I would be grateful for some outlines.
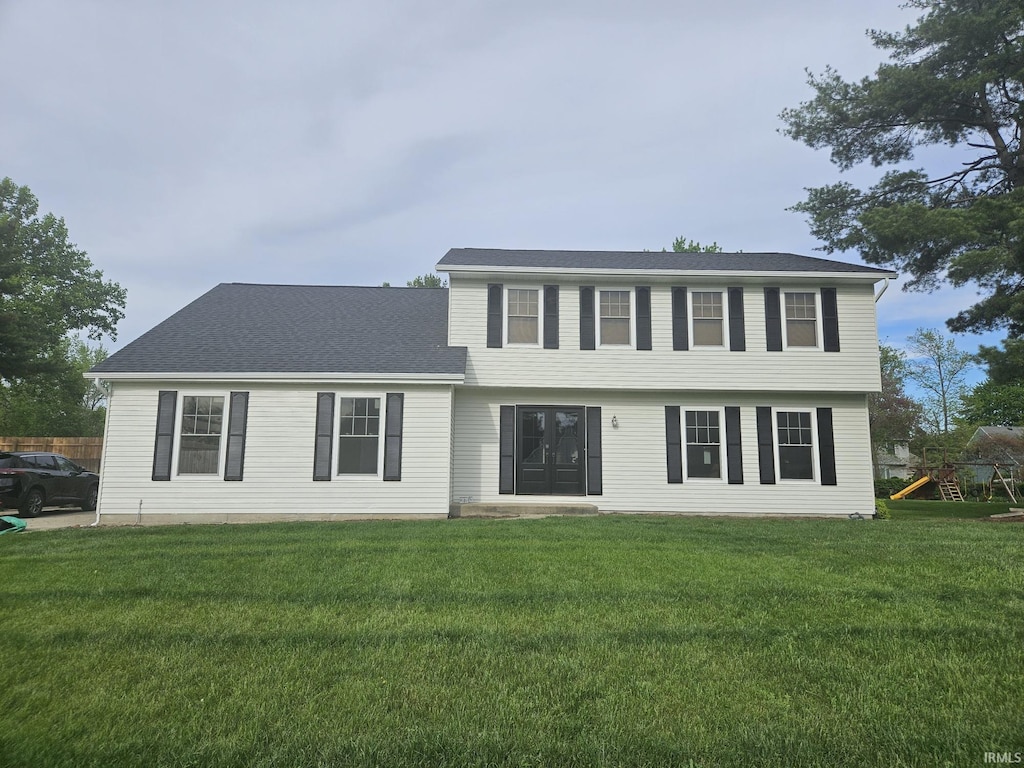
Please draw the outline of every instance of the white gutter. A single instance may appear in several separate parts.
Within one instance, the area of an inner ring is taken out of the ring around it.
[[[889,277],[883,277],[884,283],[882,288],[879,293],[875,297],[875,302],[876,304],[885,292],[889,285],[890,279]]]
[[[109,425],[111,408],[110,407],[110,399],[111,391],[108,385],[102,384],[103,378],[99,376],[93,376],[94,385],[106,393],[106,402],[104,432],[104,440],[101,449],[101,463],[99,468],[100,486],[102,486],[104,475],[104,467],[107,456],[107,451],[105,450],[106,436],[109,432]],[[101,496],[98,488],[97,492],[96,517],[89,527],[97,527],[100,522],[100,507],[99,500]]]
[[[387,374],[308,372],[282,374],[278,372],[183,372],[168,371],[164,372],[102,372],[99,376],[106,380],[149,380],[154,381],[179,380],[221,382],[256,381],[260,382],[287,383],[332,382],[339,381],[349,383],[403,383],[436,384],[463,383],[465,379],[465,374]]]
[[[538,274],[566,275],[660,277],[671,278],[694,278],[705,277],[760,280],[767,278],[784,280],[793,278],[822,280],[839,279],[869,279],[876,281],[880,278],[877,272],[868,273],[860,271],[843,272],[837,271],[760,271],[748,269],[738,270],[724,270],[636,269],[622,268],[614,269],[506,266],[482,265],[463,266],[457,265],[446,266],[436,265],[435,271],[453,274],[465,273],[472,274],[517,274],[521,275]],[[883,278],[896,277],[895,272]]]

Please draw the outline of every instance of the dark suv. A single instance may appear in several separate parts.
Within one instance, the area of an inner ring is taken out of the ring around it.
[[[92,511],[96,509],[99,476],[77,465],[62,455],[45,452],[0,452],[0,507],[17,507],[22,515],[31,516],[39,514],[45,506],[80,506],[83,511]]]

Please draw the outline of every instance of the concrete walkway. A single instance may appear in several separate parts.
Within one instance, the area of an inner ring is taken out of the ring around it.
[[[78,509],[50,508],[44,510],[38,517],[21,517],[26,523],[26,532],[37,530],[52,530],[56,529],[88,526],[92,524],[95,519],[95,512],[83,512]],[[11,516],[16,516],[16,510],[3,509],[0,514]]]

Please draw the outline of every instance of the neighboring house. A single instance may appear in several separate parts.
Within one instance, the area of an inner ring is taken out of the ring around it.
[[[874,285],[894,272],[789,254],[590,252],[452,249],[436,267],[449,275],[449,289],[221,284],[91,370],[110,391],[100,501],[103,518],[132,519],[138,514],[178,516],[283,515],[293,518],[375,514],[445,516],[451,503],[589,503],[606,512],[872,514],[872,463],[866,396],[880,389]]]
[[[969,464],[976,483],[990,483],[995,472],[994,465],[999,465],[1001,474],[1008,481],[1017,481],[1024,475],[1024,426],[983,426],[977,428],[964,449],[960,461]]]
[[[875,449],[875,475],[877,479],[888,479],[893,478],[908,479],[913,477],[922,464],[921,459],[910,452],[908,444],[904,443],[897,443]]]

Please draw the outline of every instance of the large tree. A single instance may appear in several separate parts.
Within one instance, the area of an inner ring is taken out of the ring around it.
[[[951,432],[955,426],[954,422],[961,413],[964,398],[968,391],[966,377],[973,364],[974,356],[958,349],[954,340],[933,329],[919,329],[908,338],[909,359],[907,370],[907,376],[919,386],[923,393],[922,402],[925,422],[932,435],[940,439],[943,445],[948,447]]]
[[[64,220],[51,214],[38,215],[38,202],[28,187],[16,185],[9,177],[0,181],[0,380],[12,381],[58,370],[62,364],[61,346],[71,332],[85,331],[91,339],[99,339],[104,333],[115,338],[117,322],[124,316],[125,292],[118,284],[103,279],[102,271],[95,269],[85,253],[70,242]]]
[[[51,353],[53,358],[46,361],[48,372],[10,381],[0,381],[0,434],[7,436],[102,436],[105,416],[105,393],[85,376],[86,371],[106,358],[108,353],[102,346],[92,347],[76,338],[62,341]]]
[[[963,400],[963,406],[960,418],[963,423],[972,426],[1024,426],[1024,383],[1008,384],[999,384],[989,380],[976,386]]]
[[[876,167],[894,166],[866,190],[845,182],[809,189],[807,199],[793,208],[808,215],[812,231],[828,252],[857,250],[868,263],[893,267],[910,276],[909,289],[932,290],[946,281],[956,286],[974,284],[982,298],[947,322],[953,332],[1005,329],[1011,338],[1024,336],[1024,156],[1020,147],[1024,118],[1024,5],[1020,0],[909,0],[905,6],[924,11],[915,24],[899,32],[868,31],[869,39],[890,58],[870,77],[847,82],[831,67],[819,75],[808,74],[815,98],[781,114],[786,134],[814,148],[830,148],[832,161],[842,172],[867,162]],[[952,148],[928,153],[928,169],[913,167],[917,149],[935,146]]]
[[[921,432],[922,406],[906,394],[906,381],[909,374],[908,363],[904,352],[882,343],[879,348],[881,373],[881,392],[868,397],[868,406],[871,441],[874,447],[887,447],[902,443],[909,443]]]

